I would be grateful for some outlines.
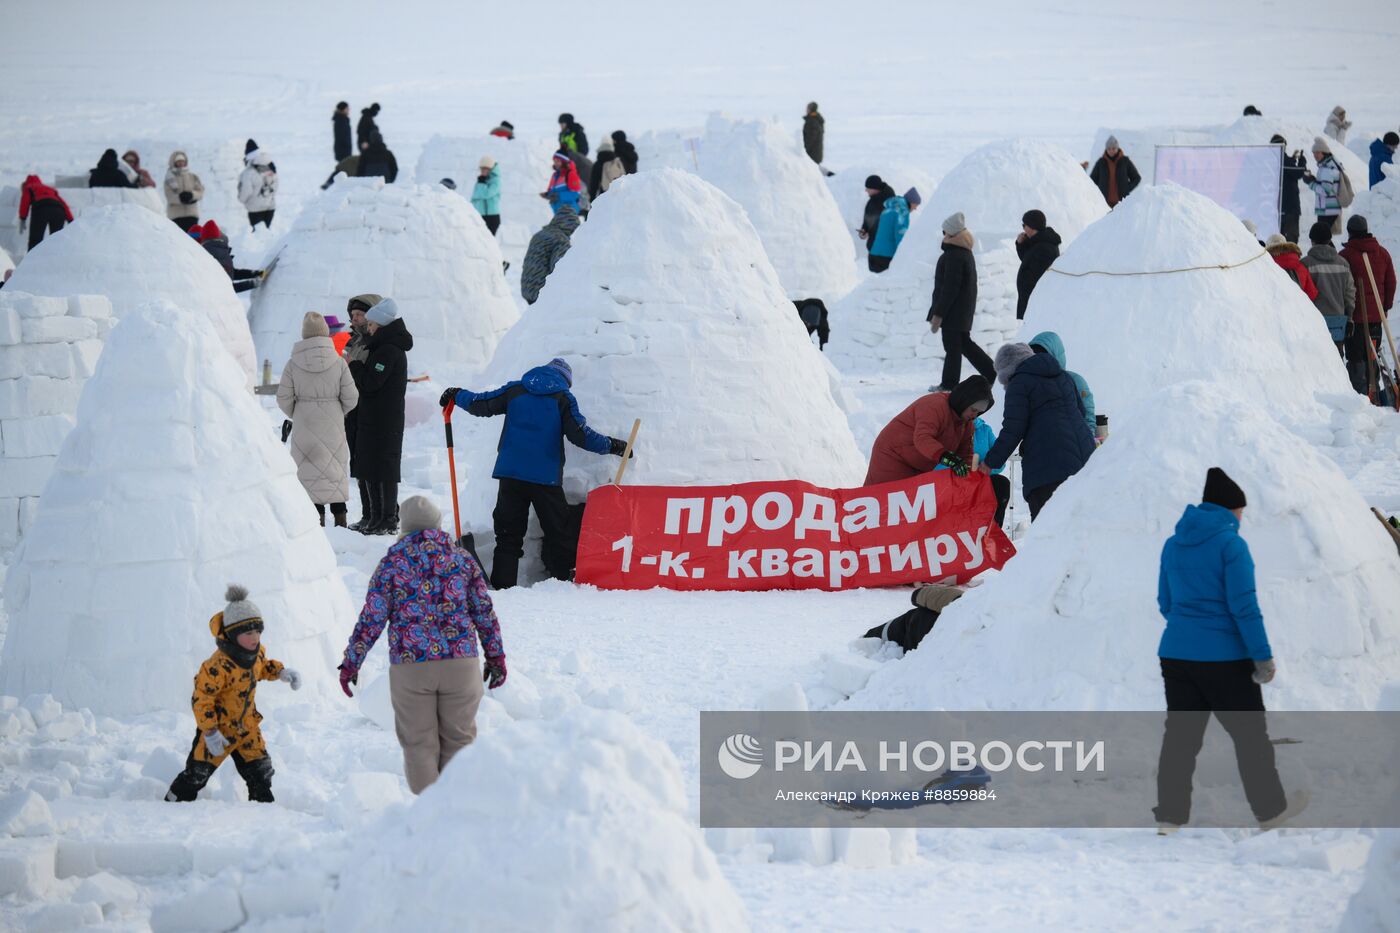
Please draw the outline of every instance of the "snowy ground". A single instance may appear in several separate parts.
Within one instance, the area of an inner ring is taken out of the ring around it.
[[[1008,134],[1052,140],[1085,159],[1098,127],[1227,124],[1247,102],[1316,126],[1341,101],[1359,128],[1396,125],[1393,54],[1400,35],[1400,8],[1377,0],[1332,4],[1324,23],[1300,0],[1263,4],[1188,3],[1160,9],[1063,3],[1049,5],[815,4],[611,4],[608,24],[577,8],[576,41],[562,41],[553,4],[399,3],[247,3],[232,9],[138,2],[117,18],[77,0],[17,0],[0,10],[6,34],[26,36],[0,60],[0,184],[90,168],[103,148],[152,141],[141,154],[159,180],[169,145],[234,148],[227,186],[246,135],[273,151],[282,177],[281,231],[330,170],[329,110],[337,99],[384,104],[379,122],[406,175],[431,134],[477,134],[506,117],[523,133],[548,134],[559,110],[572,110],[596,140],[617,126],[632,133],[702,125],[709,110],[783,119],[794,133],[807,99],[823,103],[829,165],[914,164],[936,179],[976,146]],[[27,787],[47,799],[57,834],[0,842],[0,876],[56,839],[60,880],[36,880],[30,896],[0,899],[0,929],[59,929],[95,918],[78,905],[83,880],[103,870],[133,886],[109,885],[109,929],[145,930],[154,909],[179,930],[187,896],[243,889],[224,927],[318,929],[316,914],[355,835],[406,800],[395,737],[347,701],[329,712],[273,713],[265,726],[277,769],[275,807],[240,804],[241,781],[226,767],[200,804],[174,808],[158,800],[188,746],[192,718],[160,715],[129,722],[70,714],[36,731],[17,710],[0,711],[0,796]],[[1332,831],[1250,834],[1190,829],[1167,841],[1143,832],[1034,831],[920,832],[915,861],[881,869],[760,861],[754,851],[720,852],[723,871],[743,899],[755,929],[1121,929],[1127,923],[1164,929],[1333,929],[1361,879],[1369,834]],[[722,594],[605,593],[554,583],[499,594],[512,682],[482,709],[482,731],[565,704],[618,710],[677,754],[694,814],[699,710],[758,708],[772,689],[799,682],[815,703],[837,701],[871,662],[851,644],[864,629],[903,610],[905,592]],[[860,404],[850,421],[860,448],[937,373],[914,370],[847,374],[846,388]],[[1384,445],[1336,448],[1334,458],[1370,503],[1400,511],[1400,449],[1391,430]],[[406,437],[404,495],[423,490],[448,501],[440,427],[429,419]],[[387,541],[328,531],[352,596],[358,597]],[[276,242],[218,216],[249,265]],[[458,446],[489,442],[492,432],[459,429]]]

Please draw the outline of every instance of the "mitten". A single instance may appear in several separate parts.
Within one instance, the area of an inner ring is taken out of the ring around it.
[[[619,438],[609,438],[609,454],[616,456],[623,456],[625,452],[629,458],[635,457],[635,448],[629,452],[627,448],[627,443]]]
[[[494,689],[498,688],[506,682],[507,676],[506,660],[504,654],[493,658],[491,657],[486,658],[483,674],[489,688]]]
[[[945,452],[939,462],[940,465],[948,467],[957,477],[965,477],[970,473],[970,468],[966,461],[957,455],[951,452]]]
[[[289,684],[294,691],[299,690],[301,683],[301,678],[299,674],[296,670],[289,668],[284,668],[278,678],[278,680]]]
[[[212,757],[217,758],[222,757],[229,744],[227,740],[220,731],[215,730],[207,733],[203,736],[205,746],[208,752]]]
[[[1266,684],[1271,682],[1274,678],[1276,674],[1276,665],[1273,659],[1261,660],[1254,661],[1255,670],[1251,677],[1256,684]]]
[[[189,191],[182,191],[179,195],[180,202],[187,205],[193,203],[195,199],[193,193]]]
[[[342,690],[348,698],[355,696],[350,689],[351,684],[357,684],[358,677],[358,673],[356,669],[348,665],[348,662],[343,662],[338,668],[340,672],[339,681]]]
[[[448,404],[454,402],[457,394],[463,390],[457,387],[449,387],[441,394],[439,402],[441,408],[447,408]]]

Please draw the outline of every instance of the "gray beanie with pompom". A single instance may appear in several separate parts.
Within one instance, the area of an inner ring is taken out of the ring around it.
[[[246,587],[236,584],[229,584],[226,590],[225,597],[227,604],[223,612],[223,622],[224,632],[231,635],[242,630],[253,628],[261,631],[263,622],[260,611],[257,606],[248,599],[249,592]]]

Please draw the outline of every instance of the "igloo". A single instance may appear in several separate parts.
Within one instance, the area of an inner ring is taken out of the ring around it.
[[[516,723],[499,731],[487,731],[448,764],[438,781],[423,792],[403,816],[353,842],[327,918],[327,927],[350,931],[458,929],[468,914],[473,928],[513,930],[708,931],[727,933],[749,929],[745,910],[689,816],[684,782],[674,755],[619,714],[576,707],[555,719]],[[490,892],[464,908],[459,897],[464,879],[492,878]]]
[[[1088,380],[1099,412],[1112,414],[1133,406],[1159,387],[1195,379],[1226,381],[1258,399],[1266,399],[1277,417],[1307,437],[1330,416],[1318,397],[1351,392],[1344,370],[1323,320],[1310,300],[1274,263],[1237,219],[1203,196],[1167,183],[1139,189],[1113,212],[1080,235],[1038,283],[1028,309],[1024,333],[1054,330],[1065,340],[1073,368]]]
[[[789,299],[819,297],[829,304],[847,294],[856,285],[857,277],[844,220],[818,167],[809,159],[796,139],[773,122],[735,121],[713,114],[691,158],[699,176],[738,202],[748,215]]]
[[[796,479],[837,486],[859,485],[866,465],[832,391],[829,373],[780,286],[755,232],[738,204],[696,176],[671,169],[626,177],[602,200],[528,314],[507,334],[478,388],[500,385],[559,355],[571,363],[580,408],[594,430],[625,437],[635,417],[642,420],[637,459],[628,472],[628,482],[673,485]],[[496,487],[490,480],[499,426],[458,415],[460,429],[484,432],[471,454],[467,511],[477,532],[490,528]],[[582,501],[589,489],[611,481],[618,460],[569,449],[564,486],[572,501]]]
[[[1268,708],[1296,710],[1371,710],[1400,663],[1400,620],[1392,609],[1400,598],[1400,559],[1391,540],[1334,462],[1277,422],[1258,395],[1220,383],[1192,382],[1163,388],[1133,408],[1083,469],[1057,492],[1003,572],[950,607],[921,646],[898,663],[884,665],[849,703],[853,708],[964,709],[1155,710],[1164,706],[1156,650],[1164,624],[1156,604],[1160,552],[1187,504],[1199,502],[1207,468],[1218,464],[1240,484],[1250,500],[1240,528],[1256,563],[1258,595],[1280,674],[1264,692]]]
[[[344,316],[347,299],[362,292],[393,296],[416,343],[409,356],[410,375],[478,371],[490,359],[501,336],[519,317],[504,280],[500,250],[479,216],[459,195],[437,185],[386,185],[381,178],[341,179],[304,209],[281,244],[274,269],[253,299],[250,316],[259,359],[268,359],[279,372],[300,336],[303,316],[308,310]]]
[[[257,366],[245,313],[226,273],[210,255],[167,218],[140,207],[123,205],[104,208],[85,214],[59,232],[49,236],[23,259],[6,288],[41,296],[66,297],[83,294],[104,295],[111,301],[113,312],[119,320],[150,301],[167,300],[195,314],[211,328],[219,344],[237,360],[250,384]]]
[[[434,184],[443,178],[452,178],[457,185],[457,191],[469,204],[481,156],[489,155],[496,159],[501,185],[501,224],[496,235],[503,256],[517,268],[522,264],[531,236],[548,223],[552,216],[551,207],[539,195],[546,187],[551,171],[551,158],[558,145],[554,139],[519,136],[512,140],[488,135],[461,137],[435,135],[425,144],[417,164],[415,178],[421,184]]]
[[[847,365],[874,367],[903,362],[923,363],[936,381],[933,362],[943,358],[941,338],[929,332],[926,318],[931,300],[936,263],[941,254],[942,220],[960,211],[977,241],[978,299],[973,335],[989,354],[1017,330],[1015,278],[1019,263],[1012,241],[1021,230],[1021,216],[1033,207],[1045,212],[1049,225],[1069,244],[1089,225],[1108,212],[1101,195],[1070,154],[1054,144],[1012,139],[987,144],[965,157],[941,182],[919,211],[925,219],[911,226],[886,273],[868,277],[832,310],[830,354]]]
[[[0,662],[0,692],[20,696],[50,692],[66,706],[89,708],[100,715],[131,716],[158,710],[189,712],[191,681],[199,663],[215,649],[207,622],[222,606],[226,583],[244,583],[266,619],[264,638],[269,654],[302,671],[304,683],[298,699],[319,694],[334,681],[334,656],[355,617],[331,550],[289,457],[244,381],[242,372],[199,316],[161,301],[128,314],[112,333],[79,402],[77,425],[64,443],[35,519],[7,575],[5,597],[10,623]],[[258,700],[272,706],[290,699],[280,686],[268,686]]]

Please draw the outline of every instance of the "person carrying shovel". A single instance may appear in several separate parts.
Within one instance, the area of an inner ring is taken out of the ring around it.
[[[531,506],[535,511],[544,534],[542,557],[547,572],[553,579],[570,580],[576,563],[578,530],[562,488],[565,440],[598,455],[632,456],[627,442],[600,434],[588,427],[571,392],[572,370],[566,361],[557,357],[545,365],[530,369],[518,380],[489,391],[479,393],[456,387],[448,388],[439,399],[444,410],[454,405],[477,417],[505,416],[493,477],[500,481],[493,521],[496,544],[489,582],[496,590],[516,586]]]

